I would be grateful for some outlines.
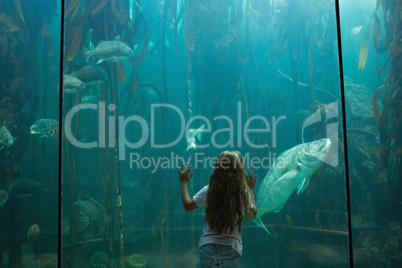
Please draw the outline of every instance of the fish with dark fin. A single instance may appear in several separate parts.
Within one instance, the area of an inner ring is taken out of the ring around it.
[[[44,191],[48,191],[48,190],[45,185],[41,182],[36,182],[28,178],[21,178],[14,180],[10,185],[8,189],[9,196],[12,198],[22,198],[31,196],[35,196],[39,195],[40,192]]]
[[[94,57],[98,60],[97,64],[107,61],[116,62],[114,61],[123,60],[129,58],[133,56],[131,48],[126,44],[120,41],[102,41],[92,50],[84,48],[84,53],[86,60],[91,59],[89,58]]]
[[[124,260],[124,261],[129,263],[132,266],[139,267],[143,267],[147,265],[145,256],[141,254],[137,253],[135,253],[125,257]]]
[[[72,94],[83,91],[85,89],[85,85],[83,81],[82,81],[78,78],[72,75],[63,75],[63,92],[68,94]]]
[[[12,146],[14,141],[18,138],[13,138],[12,134],[10,132],[6,127],[5,124],[6,123],[4,120],[4,123],[2,127],[0,129],[0,146],[1,144],[0,150],[4,148],[8,148]]]
[[[105,71],[101,68],[97,66],[90,65],[88,66],[84,66],[82,67],[78,70],[71,73],[71,75],[77,78],[82,81],[85,85],[86,86],[97,85],[103,83],[106,79],[107,81],[108,77]]]
[[[40,135],[41,138],[48,137],[53,137],[58,135],[59,131],[59,122],[53,119],[38,119],[30,128],[30,130],[31,134],[36,135]]]

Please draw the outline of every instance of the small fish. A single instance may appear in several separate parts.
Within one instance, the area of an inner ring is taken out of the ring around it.
[[[71,75],[63,75],[63,92],[69,94],[73,94],[79,92],[80,92],[85,89],[85,85],[83,81],[82,81],[76,77]]]
[[[288,2],[287,2],[284,0],[276,0],[274,4],[274,7],[275,13],[280,14],[282,12],[287,12],[287,10]]]
[[[124,261],[129,263],[131,265],[137,267],[142,267],[146,266],[146,263],[145,256],[141,254],[135,253],[136,254],[132,254],[124,258]]]
[[[100,97],[101,96],[95,95],[87,94],[89,95],[85,95],[81,96],[81,103],[94,103],[99,101]]]
[[[246,14],[246,16],[255,20],[259,23],[262,23],[264,19],[260,12],[254,9],[249,9]]]
[[[12,198],[22,198],[32,196],[36,196],[42,191],[48,191],[44,184],[43,183],[39,183],[27,178],[20,178],[15,180],[14,180],[10,185],[8,189],[9,196]]]
[[[228,49],[232,43],[234,39],[233,38],[231,35],[224,35],[219,41],[215,43],[216,49],[222,48],[224,49]]]
[[[12,146],[14,141],[18,138],[13,138],[13,137],[10,132],[6,127],[5,124],[6,123],[4,120],[4,123],[2,127],[0,129],[0,146],[1,144],[0,150],[4,148],[8,148]]]
[[[148,50],[152,50],[155,46],[156,48],[156,43],[155,43],[151,41],[149,41],[148,44]]]
[[[53,119],[38,119],[30,128],[31,134],[36,135],[40,135],[41,138],[48,137],[52,137],[56,136],[59,132],[59,122]]]
[[[200,141],[202,141],[202,137],[201,134],[203,130],[205,127],[205,125],[202,125],[199,129],[195,130],[196,129],[190,129],[186,135],[187,147],[186,151],[188,151],[190,149],[196,149],[196,138]]]
[[[2,190],[0,190],[0,207],[4,207],[3,206],[7,200],[8,200],[9,196],[7,192],[8,191]]]
[[[350,31],[352,32],[350,32],[352,36],[356,37],[361,31],[363,27],[364,26],[357,26],[359,27],[355,27]]]
[[[110,61],[115,62],[113,61],[123,60],[132,57],[132,49],[126,44],[120,41],[102,41],[94,48],[96,49],[91,50],[84,48],[84,55],[87,60],[92,57],[96,57],[98,60],[97,64],[106,61]]]
[[[95,251],[97,252],[93,253],[90,259],[90,264],[91,262],[92,267],[97,268],[108,268],[109,260],[109,254],[104,251]]]
[[[88,221],[91,222],[96,223],[99,221],[100,217],[100,210],[98,207],[91,199],[88,195],[80,195],[77,200],[75,204],[79,209],[78,213],[82,216],[84,221]]]
[[[33,242],[36,238],[37,239],[40,233],[40,229],[38,225],[37,224],[33,224],[29,229],[27,235],[27,239],[29,242]]]
[[[84,66],[82,67],[78,70],[71,73],[71,75],[79,79],[80,80],[87,86],[95,85],[103,83],[108,77],[105,71],[101,68],[97,66],[90,65],[88,66]]]
[[[255,16],[259,17],[262,17],[261,13],[258,11],[254,9],[250,9],[246,12],[246,16],[252,18],[257,17]]]

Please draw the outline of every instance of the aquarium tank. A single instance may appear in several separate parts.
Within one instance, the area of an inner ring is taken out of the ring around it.
[[[2,0],[0,7],[0,267],[82,267],[109,268],[114,267],[183,268],[200,267],[198,242],[205,225],[205,206],[189,213],[183,208],[178,168],[186,164],[192,166],[193,177],[188,184],[190,198],[208,183],[217,157],[224,150],[237,150],[244,156],[245,169],[257,175],[254,191],[258,214],[254,220],[243,220],[241,267],[402,267],[402,14],[402,0],[40,0]]]

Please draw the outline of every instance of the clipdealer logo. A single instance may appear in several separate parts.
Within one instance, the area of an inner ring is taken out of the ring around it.
[[[174,169],[183,165],[190,165],[191,162],[195,170],[196,169],[200,168],[207,169],[214,169],[217,159],[217,157],[208,156],[203,153],[194,153],[194,160],[190,157],[186,160],[183,156],[179,156],[171,152],[169,156],[165,156],[153,157],[142,156],[138,153],[130,153],[129,165],[130,169],[136,168],[137,169],[145,169],[149,170],[153,173],[160,169]],[[270,168],[272,164],[279,168],[284,167],[284,159],[282,158],[275,159],[275,153],[270,153],[266,156],[261,158],[259,157],[251,157],[249,153],[244,153],[244,161],[246,169],[251,169],[255,170],[261,168],[266,170]],[[218,163],[223,165],[226,163]]]
[[[223,115],[214,117],[213,121],[227,122],[228,127],[219,129],[212,131],[212,125],[210,120],[206,117],[197,115],[189,119],[187,123],[185,121],[185,116],[178,107],[170,104],[151,104],[150,124],[142,117],[138,115],[132,115],[126,118],[123,116],[118,116],[119,150],[119,160],[126,160],[126,148],[137,149],[143,146],[150,140],[150,148],[170,148],[178,144],[189,130],[192,123],[196,120],[207,126],[201,131],[204,133],[211,133],[210,142],[202,144],[198,143],[197,148],[207,148],[210,146],[221,149],[226,148],[240,148],[244,142],[249,146],[256,149],[266,148],[270,147],[275,149],[277,140],[276,129],[281,120],[285,120],[287,116],[271,117],[271,120],[259,115],[250,117],[243,125],[241,110],[241,102],[237,102],[237,106],[236,129],[232,118]],[[105,101],[98,104],[88,103],[78,105],[74,107],[67,113],[64,126],[67,140],[76,147],[84,149],[96,148],[115,147],[115,116],[106,116],[107,111],[113,112],[116,108],[114,104],[110,104],[106,107]],[[180,131],[178,136],[171,142],[164,144],[157,144],[155,141],[155,134],[154,127],[156,123],[156,111],[161,108],[170,109],[177,114],[180,124]],[[77,112],[84,109],[88,109],[98,111],[98,141],[85,142],[78,140],[73,133],[72,122],[73,118]],[[139,140],[135,142],[128,141],[126,135],[126,128],[129,123],[137,123],[141,129],[141,136]],[[266,143],[262,144],[255,144],[249,138],[249,133],[271,133],[271,144]],[[218,142],[218,135],[222,133],[227,133],[229,138],[226,142],[222,144]],[[251,122],[259,121],[264,127],[255,129],[250,128]],[[110,126],[106,130],[106,123],[108,119]],[[235,140],[235,132],[238,136]]]
[[[119,160],[126,161],[126,148],[137,149],[147,144],[152,148],[170,148],[177,145],[187,134],[193,121],[199,121],[206,126],[201,132],[206,133],[211,133],[209,142],[204,143],[198,142],[197,149],[212,147],[220,149],[229,149],[240,148],[244,142],[253,149],[270,148],[276,148],[277,140],[277,125],[287,118],[284,116],[267,118],[260,115],[252,116],[243,123],[241,110],[241,102],[237,102],[237,118],[232,118],[223,115],[214,117],[213,121],[225,122],[228,127],[212,130],[211,120],[203,116],[194,116],[186,123],[184,115],[178,107],[170,104],[151,104],[149,125],[146,119],[138,115],[132,115],[128,117],[118,116],[118,122]],[[66,114],[64,127],[67,140],[76,147],[84,149],[99,148],[115,148],[115,138],[115,116],[107,116],[107,112],[114,112],[116,108],[114,104],[106,105],[105,101],[98,104],[90,103],[80,104],[74,107]],[[325,123],[327,136],[331,141],[331,147],[327,157],[323,161],[332,166],[338,166],[338,132],[339,128],[338,117],[338,101],[325,105],[325,117],[322,116],[322,112],[318,110],[309,116],[303,123],[301,132],[302,136],[302,142],[306,144],[304,133],[306,128],[320,122]],[[72,120],[77,112],[86,109],[98,111],[98,140],[87,142],[80,141],[73,135]],[[172,153],[168,156],[162,157],[146,157],[134,152],[129,154],[129,162],[130,168],[149,169],[154,172],[158,169],[174,168],[190,162],[191,160]],[[163,108],[176,113],[180,127],[179,135],[171,142],[164,144],[156,144],[155,139],[155,127],[157,110]],[[248,153],[244,155],[247,166],[254,169],[261,168],[268,168],[274,163],[280,162],[279,158],[275,160],[276,154],[271,153],[267,156],[261,158],[251,157]],[[197,152],[194,156],[195,165],[203,168],[212,167],[216,159]],[[135,142],[127,140],[126,129],[129,124],[137,124],[141,130],[139,139]],[[252,133],[257,133],[270,136],[267,140],[271,143],[257,144],[253,143],[248,136]],[[224,132],[228,138],[223,144],[218,142],[218,136]],[[253,122],[259,122],[260,128],[249,128]],[[106,129],[107,119],[109,123]],[[235,128],[234,119],[237,124]]]

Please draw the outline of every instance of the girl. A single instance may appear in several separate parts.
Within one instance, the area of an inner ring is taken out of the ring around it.
[[[205,227],[199,243],[200,267],[239,267],[239,259],[242,253],[242,227],[243,211],[245,211],[246,219],[252,219],[258,214],[253,191],[256,179],[252,171],[249,170],[249,176],[244,170],[244,157],[237,151],[224,151],[217,158],[208,185],[204,187],[191,199],[188,192],[187,184],[193,176],[191,172],[191,166],[187,170],[187,165],[178,170],[180,178],[182,202],[186,211],[193,211],[198,208],[205,205],[206,209]]]

